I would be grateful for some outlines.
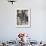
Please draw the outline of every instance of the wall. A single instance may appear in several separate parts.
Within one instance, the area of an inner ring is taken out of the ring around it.
[[[17,2],[12,5],[11,3],[7,2],[7,0],[0,0],[0,40],[12,40],[10,39],[14,40],[17,36],[18,33],[21,32],[25,32],[31,35],[30,37],[35,40],[39,41],[42,40],[46,40],[45,34],[46,36],[46,30],[45,32],[46,28],[46,20],[45,22],[46,18],[46,12],[45,14],[46,10],[46,5],[45,7],[46,3],[45,5],[45,0],[17,0]],[[16,9],[19,8],[30,8],[31,10],[31,25],[32,23],[31,28],[25,28],[27,29],[23,28],[16,28],[16,24],[15,26],[16,20]]]

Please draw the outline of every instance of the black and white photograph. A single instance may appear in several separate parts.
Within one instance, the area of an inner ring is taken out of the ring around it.
[[[17,16],[16,20],[17,18],[16,22],[17,21],[16,25],[18,26],[16,27],[26,27],[30,26],[30,20],[31,22],[30,17],[30,10],[28,9],[17,9],[17,14],[16,18]]]

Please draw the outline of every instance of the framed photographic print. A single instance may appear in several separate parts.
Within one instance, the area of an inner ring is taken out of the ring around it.
[[[27,8],[18,8],[16,11],[16,27],[30,27],[31,25],[30,26],[31,22],[31,13],[30,15],[31,11],[31,10]]]

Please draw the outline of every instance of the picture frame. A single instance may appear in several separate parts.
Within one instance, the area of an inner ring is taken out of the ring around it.
[[[19,28],[30,27],[31,27],[31,9],[27,8],[18,8],[16,11],[16,27]]]

